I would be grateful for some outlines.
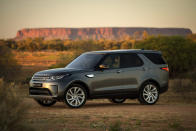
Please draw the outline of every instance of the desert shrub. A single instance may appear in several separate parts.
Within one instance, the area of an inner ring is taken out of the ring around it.
[[[194,82],[196,82],[196,68],[194,69],[189,71],[185,73],[181,74],[179,78],[186,78],[190,79]]]
[[[16,60],[15,60],[13,55],[10,49],[2,43],[0,41],[0,77],[4,79],[6,81],[14,81],[17,75],[19,75],[20,71],[20,65],[18,65]]]
[[[23,99],[16,95],[16,92],[11,88],[13,88],[12,85],[9,84],[2,81],[4,80],[0,79],[0,114],[0,130],[3,131],[15,131],[19,130],[22,131],[26,130],[30,130],[32,129],[28,126],[24,124],[24,122],[23,118],[28,107],[21,103],[21,99]]]
[[[59,39],[45,40],[42,38],[27,38],[22,40],[16,41],[12,39],[8,40],[1,40],[2,43],[12,49],[20,51],[32,51],[51,50],[63,51],[66,50],[81,50],[86,51],[99,50],[108,49],[106,50],[117,49],[128,49],[132,48],[132,43],[130,39],[126,40],[126,39],[120,41],[114,40],[61,40]]]
[[[62,68],[66,66],[67,65],[82,53],[84,52],[80,50],[78,51],[74,51],[69,55],[65,54],[67,55],[60,55],[60,56],[57,61],[57,63],[49,67],[50,69],[55,68]]]
[[[33,51],[50,50],[55,50],[59,51],[68,50],[78,50],[78,49],[86,51],[97,50],[101,50],[104,48],[104,44],[100,41],[92,40],[71,40],[73,41],[67,40],[54,39],[50,40],[45,40],[42,38],[28,38],[21,40],[17,41],[13,40],[1,40],[2,43],[12,49],[15,49],[19,51]]]
[[[129,46],[130,44],[128,41],[126,44],[126,41],[118,41],[110,40],[106,40],[106,42],[105,40],[103,44],[104,46],[105,51],[106,50],[110,50],[123,49],[127,49],[131,46]]]
[[[179,93],[183,92],[184,93],[196,91],[196,83],[190,79],[172,79],[174,80],[170,80],[170,86],[175,93]]]
[[[99,42],[91,40],[81,40],[79,41],[73,41],[68,44],[71,44],[66,46],[68,46],[67,49],[68,50],[77,50],[75,51],[80,50],[81,50],[85,52],[88,51],[99,50],[103,50],[103,45],[101,44],[99,44]]]
[[[196,95],[196,82],[190,79],[186,79],[188,78],[184,79],[174,79],[170,80],[170,82],[168,83],[170,83],[169,87],[174,94],[173,93],[173,98],[171,99],[175,100],[175,97],[179,98],[177,100],[181,102],[191,103],[195,103]]]
[[[170,72],[171,75],[174,76],[179,75],[177,74],[182,73],[192,69],[196,66],[196,43],[195,43],[191,40],[187,38],[178,36],[161,36],[157,37],[151,37],[143,41],[137,43],[136,46],[137,48],[141,48],[153,50],[157,50],[161,51],[164,57],[168,63],[169,64]]]
[[[120,48],[123,49],[131,49],[132,47],[132,43],[129,41],[126,41],[122,42],[122,43]]]

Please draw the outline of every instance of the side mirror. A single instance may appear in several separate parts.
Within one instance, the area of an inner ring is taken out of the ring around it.
[[[108,69],[109,67],[109,66],[101,64],[100,66],[99,64],[99,68],[102,69]]]

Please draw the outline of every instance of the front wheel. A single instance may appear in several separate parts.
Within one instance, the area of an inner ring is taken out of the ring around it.
[[[87,97],[87,93],[85,89],[85,88],[80,85],[76,84],[73,84],[65,93],[65,102],[69,107],[74,108],[78,108],[84,105],[86,101]]]
[[[143,85],[141,89],[139,94],[139,98],[138,99],[141,104],[146,104],[150,105],[154,104],[158,101],[159,97],[159,93],[158,88],[155,84],[150,82],[151,83],[147,83]]]
[[[117,104],[122,103],[127,99],[123,98],[114,98],[112,99],[108,99],[113,103],[119,103]]]
[[[36,102],[41,105],[44,106],[48,107],[54,105],[56,102],[57,101],[52,99],[48,99],[42,98],[44,99],[35,99]]]

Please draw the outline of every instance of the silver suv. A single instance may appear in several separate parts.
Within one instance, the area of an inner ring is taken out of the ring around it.
[[[113,50],[109,51],[96,51],[83,53],[64,68],[60,68],[48,70],[41,71],[34,74],[30,82],[29,94],[40,104],[44,106],[50,106],[56,103],[56,101],[62,101],[66,103],[69,107],[76,108],[80,107],[85,104],[87,99],[104,98],[108,99],[114,103],[123,103],[127,99],[133,99],[138,98],[139,102],[143,104],[155,104],[159,98],[159,94],[165,92],[168,88],[169,70],[168,66],[162,57],[161,52],[157,51],[149,50]]]

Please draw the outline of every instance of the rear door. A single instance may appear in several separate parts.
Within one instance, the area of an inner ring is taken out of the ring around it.
[[[161,84],[161,86],[166,86],[168,85],[169,75],[169,69],[167,64],[163,58],[161,53],[143,53],[144,56],[148,58],[148,60],[152,63],[150,68],[149,70],[149,74]]]
[[[120,56],[120,62],[119,77],[118,75],[121,87],[120,85],[119,93],[134,93],[138,91],[139,82],[142,77],[143,77],[145,70],[143,65],[144,65],[143,61],[141,59],[137,54],[133,53],[122,53]]]

